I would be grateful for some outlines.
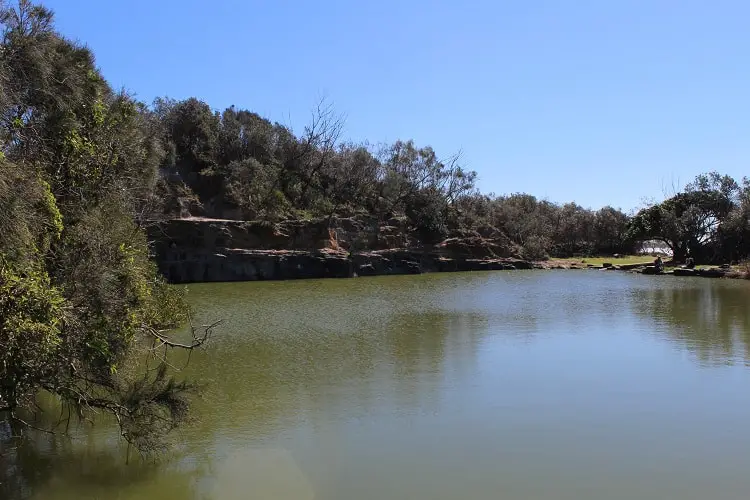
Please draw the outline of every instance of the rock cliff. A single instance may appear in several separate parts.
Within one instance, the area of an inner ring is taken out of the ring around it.
[[[509,269],[531,269],[535,264],[514,257],[514,249],[502,235],[471,233],[459,234],[436,245],[422,245],[412,236],[403,219],[392,219],[383,224],[368,218],[338,218],[303,221],[293,220],[277,223],[197,218],[185,218],[160,222],[150,227],[149,234],[156,260],[162,273],[173,283],[266,280],[364,276],[394,274],[413,274],[427,272]]]

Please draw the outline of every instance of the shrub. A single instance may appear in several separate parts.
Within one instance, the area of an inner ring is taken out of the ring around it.
[[[529,237],[522,246],[521,253],[522,258],[535,261],[545,260],[549,259],[548,249],[549,247],[549,240],[545,237],[533,235]]]

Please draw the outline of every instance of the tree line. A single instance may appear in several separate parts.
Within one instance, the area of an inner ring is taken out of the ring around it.
[[[409,140],[383,145],[357,144],[341,140],[343,121],[323,102],[315,110],[309,124],[300,134],[249,111],[230,107],[219,113],[195,97],[181,101],[158,99],[146,112],[151,114],[166,154],[156,190],[162,203],[158,216],[201,215],[218,218],[276,220],[294,218],[369,215],[384,221],[396,216],[405,217],[422,243],[433,244],[455,235],[503,235],[518,249],[521,256],[529,259],[634,253],[643,241],[656,240],[670,249],[679,262],[689,255],[706,263],[741,259],[748,255],[748,182],[713,172],[700,175],[683,190],[665,200],[630,214],[611,206],[592,211],[573,202],[558,204],[523,193],[498,196],[479,193],[475,185],[477,173],[462,166],[460,154],[440,158],[431,147],[419,147]]]
[[[36,411],[35,398],[40,391],[55,396],[69,419],[103,411],[112,415],[127,440],[143,451],[158,448],[162,436],[185,420],[190,385],[171,378],[167,354],[173,348],[192,349],[205,341],[211,329],[193,329],[191,340],[177,344],[162,333],[187,321],[190,313],[179,290],[166,285],[151,262],[144,228],[155,220],[190,215],[272,221],[294,218],[368,216],[383,221],[402,217],[422,244],[430,245],[455,236],[503,237],[528,259],[581,255],[631,253],[644,240],[662,240],[679,260],[691,255],[697,260],[716,261],[745,258],[750,252],[750,183],[714,173],[702,175],[675,196],[630,215],[617,208],[587,209],[575,203],[558,204],[521,193],[499,196],[483,194],[476,189],[476,173],[463,166],[460,154],[440,156],[431,148],[407,140],[377,145],[352,143],[343,139],[343,121],[324,101],[316,107],[307,126],[296,134],[291,128],[234,106],[218,112],[197,98],[176,101],[163,97],[148,105],[111,88],[97,68],[91,50],[55,32],[52,12],[28,0],[21,0],[13,7],[0,3],[0,282],[0,414],[20,429]]]
[[[222,218],[277,220],[292,218],[369,215],[384,220],[397,216],[406,217],[421,242],[429,244],[469,232],[506,235],[529,258],[631,252],[635,243],[627,237],[628,215],[610,206],[594,212],[574,203],[557,204],[525,194],[502,196],[483,195],[475,188],[476,172],[468,170],[461,164],[460,153],[441,159],[431,147],[419,147],[412,141],[400,141],[385,145],[356,144],[340,140],[342,121],[324,103],[317,107],[308,126],[298,136],[285,126],[268,120],[250,111],[230,107],[220,113],[198,99],[192,98],[181,101],[158,99],[152,109],[161,125],[162,143],[168,154],[163,165],[159,190],[164,201],[162,216],[199,215]]]

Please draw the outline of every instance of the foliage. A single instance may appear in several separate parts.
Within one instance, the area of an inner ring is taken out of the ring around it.
[[[549,257],[548,250],[551,245],[548,239],[542,236],[536,235],[531,235],[526,241],[521,250],[521,255],[524,259],[538,261],[547,260]]]
[[[0,251],[19,262],[28,262],[35,254],[48,252],[51,245],[60,238],[63,228],[62,217],[48,183],[35,174],[27,172],[4,158],[0,158],[0,211],[3,215],[0,219]]]
[[[605,207],[595,212],[573,203],[561,205],[538,199],[531,195],[519,193],[497,197],[474,193],[460,198],[456,204],[458,215],[456,225],[488,233],[499,231],[505,234],[514,243],[526,249],[524,257],[535,260],[549,254],[558,257],[622,253],[630,253],[634,243],[626,237],[628,217],[621,211],[611,207]]]
[[[504,233],[517,245],[542,248],[526,254],[585,255],[596,253],[626,253],[632,251],[632,242],[626,237],[627,215],[609,206],[596,213],[573,203],[559,205],[524,194],[496,197],[478,194],[474,189],[476,173],[462,167],[460,154],[441,159],[431,147],[419,147],[412,141],[397,141],[392,144],[376,146],[339,142],[342,123],[324,103],[318,106],[310,123],[298,137],[281,124],[271,122],[252,112],[231,107],[215,114],[206,103],[191,98],[184,101],[156,100],[153,113],[160,120],[165,150],[169,151],[162,164],[165,181],[166,213],[175,216],[190,214],[219,218],[274,220],[366,214],[384,222],[393,217],[405,216],[414,235],[423,243],[437,243],[456,231],[477,230],[490,234]]]
[[[324,102],[318,106],[310,123],[298,137],[281,124],[271,122],[252,112],[231,107],[220,113],[213,113],[207,104],[192,98],[184,101],[156,100],[153,113],[159,120],[167,153],[161,166],[168,186],[185,186],[196,195],[201,209],[195,211],[211,217],[274,220],[298,216],[330,216],[344,212],[375,214],[384,219],[400,213],[409,216],[415,231],[429,241],[438,241],[446,236],[450,206],[473,188],[476,173],[466,171],[460,166],[458,155],[441,161],[430,147],[417,148],[412,141],[400,141],[388,146],[373,147],[339,142],[342,122]],[[168,199],[166,204],[176,216],[185,205],[186,193],[167,187],[165,193],[174,192],[177,198]]]
[[[21,0],[12,8],[0,2],[0,234],[0,410],[18,424],[22,410],[34,413],[33,395],[47,390],[78,415],[104,409],[117,419],[124,437],[143,451],[159,448],[162,436],[185,420],[190,384],[171,379],[166,356],[146,347],[144,352],[157,360],[156,366],[138,373],[138,356],[148,344],[193,350],[208,338],[209,328],[189,344],[177,345],[161,332],[186,321],[187,310],[179,290],[166,286],[150,259],[144,226],[159,218],[198,215],[270,222],[289,218],[363,215],[385,224],[398,218],[420,243],[435,244],[452,235],[470,234],[494,239],[528,259],[633,252],[636,243],[651,238],[666,242],[679,260],[689,254],[700,260],[742,259],[750,255],[750,183],[713,172],[699,176],[685,190],[630,217],[611,206],[594,211],[574,203],[556,204],[521,192],[503,196],[481,194],[475,190],[476,173],[465,168],[459,154],[441,158],[431,147],[404,140],[378,145],[342,142],[343,119],[324,102],[318,103],[307,126],[298,132],[233,105],[219,113],[197,98],[183,100],[157,99],[150,107],[112,89],[97,69],[90,49],[55,32],[52,12],[27,0]]]
[[[729,260],[747,256],[748,249],[748,218],[750,206],[746,179],[741,187],[733,178],[712,172],[700,175],[682,192],[677,193],[663,202],[644,208],[635,215],[629,225],[629,237],[639,240],[657,240],[663,242],[671,249],[676,260],[681,261],[690,256],[697,260],[707,262]]]
[[[65,407],[82,417],[97,410],[106,410],[118,420],[124,437],[145,452],[158,446],[164,433],[184,421],[189,385],[171,380],[164,355],[157,356],[159,368],[134,377],[121,375],[121,368],[132,362],[135,346],[146,336],[156,340],[159,330],[184,322],[187,311],[179,291],[167,287],[150,260],[147,241],[141,226],[153,200],[164,153],[157,115],[123,93],[114,93],[97,71],[91,51],[63,38],[53,30],[51,11],[23,0],[14,7],[1,8],[2,42],[0,49],[0,152],[0,232],[0,371],[0,410],[15,424],[24,424],[21,414],[38,411],[33,398],[41,390],[54,394]]]
[[[51,285],[50,279],[42,269],[31,269],[21,272],[0,258],[0,410],[9,409],[14,405],[31,403],[41,381],[47,380],[54,376],[65,324],[64,301],[59,289]]]

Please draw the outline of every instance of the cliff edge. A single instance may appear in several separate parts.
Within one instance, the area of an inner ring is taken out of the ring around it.
[[[366,218],[328,218],[308,220],[291,220],[274,223],[263,221],[245,221],[191,217],[158,222],[149,226],[149,238],[155,258],[161,272],[173,283],[301,279],[308,278],[345,277],[456,271],[530,269],[538,266],[534,263],[517,258],[517,249],[501,234],[490,230],[482,232],[463,232],[434,245],[423,244],[410,232],[405,219],[395,218],[382,223]]]

